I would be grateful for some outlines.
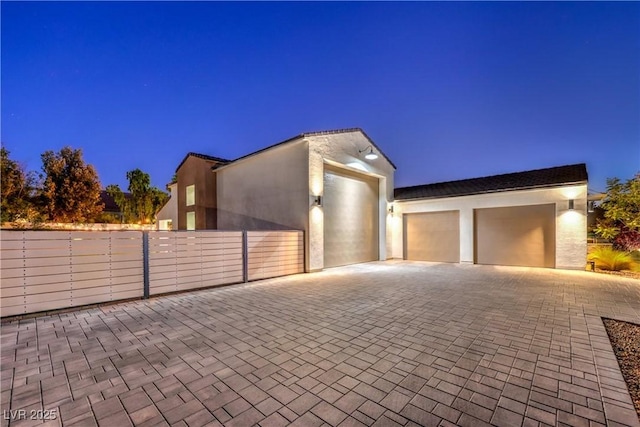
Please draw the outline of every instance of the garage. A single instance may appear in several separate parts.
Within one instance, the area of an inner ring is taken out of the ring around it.
[[[475,251],[475,263],[480,264],[539,267],[555,268],[555,204],[535,205],[478,209],[474,209]]]
[[[379,183],[377,178],[325,164],[324,173],[324,192],[322,201],[324,216],[324,268],[344,265],[379,260]]]
[[[460,240],[459,211],[443,211],[439,212],[411,213],[403,215],[404,243],[404,259],[410,260],[440,262],[460,262]]]

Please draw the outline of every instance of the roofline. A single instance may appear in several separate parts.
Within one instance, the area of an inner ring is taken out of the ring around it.
[[[177,172],[187,159],[191,156],[197,157],[206,160],[228,163],[232,162],[230,160],[217,157],[199,153],[193,152],[188,152],[178,166],[175,171],[176,172]]]
[[[293,137],[287,139],[283,141],[277,143],[258,150],[237,158],[228,164],[231,164],[244,159],[261,153],[269,150],[295,141],[299,139],[304,138],[305,134],[300,134]]]
[[[467,178],[449,181],[443,181],[432,183],[401,187],[395,189],[407,189],[428,186],[434,185],[449,184],[465,181],[478,180],[501,177],[505,176],[510,175],[522,174],[561,168],[568,167],[582,166],[583,164],[586,168],[586,163],[577,163],[573,164],[564,165],[528,170],[524,171],[512,172],[494,175],[488,175],[480,177]],[[588,182],[585,179],[584,182]],[[581,181],[575,181],[578,182],[583,182]]]
[[[573,185],[588,185],[588,177],[585,163],[575,163],[577,164],[564,165],[517,172],[513,172],[488,176],[441,182],[404,187],[394,188],[394,200],[411,200],[449,198],[463,196],[522,190],[527,190],[541,188],[552,188]],[[396,192],[428,187],[474,182],[505,177],[511,177],[519,175],[528,174],[556,169],[567,168],[577,168],[575,167],[583,168],[585,173],[585,179],[575,181],[555,182],[544,184],[515,186],[504,188],[498,188],[485,190],[469,191],[447,195],[429,195],[412,197],[400,198],[395,197]]]
[[[518,187],[480,191],[463,193],[451,195],[433,196],[426,196],[406,198],[394,198],[394,201],[408,201],[423,200],[440,199],[460,197],[476,195],[499,193],[501,192],[518,191],[561,187],[577,185],[587,185],[589,181],[585,180],[570,182],[539,185]],[[412,188],[421,186],[414,186],[412,187],[400,187],[399,189]],[[455,180],[450,182],[456,182]],[[441,182],[436,184],[442,184]]]
[[[390,159],[377,145],[368,135],[362,128],[355,127],[357,128],[348,128],[332,130],[324,131],[309,132],[300,134],[305,137],[310,136],[317,136],[335,134],[355,132],[360,132],[369,142],[385,159],[395,170],[398,170],[396,166]]]
[[[309,137],[336,134],[356,132],[360,132],[369,142],[387,161],[394,169],[398,169],[395,165],[373,141],[361,128],[344,128],[346,129],[341,129],[322,131],[308,132],[302,133],[272,145],[242,156],[232,161],[225,161],[228,162],[224,165],[216,167],[212,167],[212,170],[219,170],[237,162],[261,153],[286,144]]]

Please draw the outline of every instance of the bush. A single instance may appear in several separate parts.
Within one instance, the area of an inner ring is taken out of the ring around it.
[[[613,241],[613,248],[620,251],[628,251],[628,252],[640,250],[640,232],[633,230],[625,229],[616,236]]]
[[[633,269],[635,263],[631,254],[627,252],[618,251],[608,246],[601,246],[593,249],[588,256],[589,261],[595,261],[597,267],[603,270],[617,271]]]

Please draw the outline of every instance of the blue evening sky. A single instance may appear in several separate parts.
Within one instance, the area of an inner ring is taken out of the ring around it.
[[[192,151],[233,159],[303,132],[361,126],[397,166],[396,187],[490,175],[583,162],[587,163],[591,189],[604,190],[606,177],[630,178],[640,170],[640,3],[636,2],[443,2],[256,2],[1,2],[2,82],[2,143],[30,170],[40,170],[40,153],[67,145],[83,149],[85,160],[96,166],[103,186],[114,183],[126,187],[125,171],[138,168],[150,173],[154,184],[163,188],[186,153]]]

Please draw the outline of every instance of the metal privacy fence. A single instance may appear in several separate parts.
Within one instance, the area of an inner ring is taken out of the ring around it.
[[[212,231],[170,232],[108,231],[103,232],[83,231],[29,231],[1,230],[0,238],[0,316],[4,317],[154,295],[300,273],[304,272],[304,254],[303,233],[299,231]]]
[[[225,284],[243,282],[243,232],[235,232],[191,231],[193,232],[166,232],[148,233],[149,286],[149,294],[154,295],[158,294]]]
[[[247,258],[247,280],[255,280],[298,273],[304,270],[304,245],[302,232],[274,231],[253,231],[246,234]]]

